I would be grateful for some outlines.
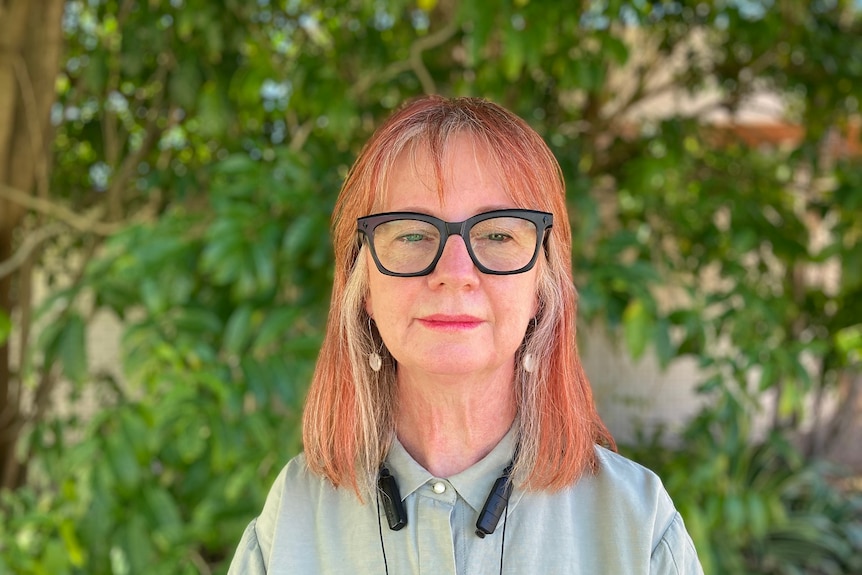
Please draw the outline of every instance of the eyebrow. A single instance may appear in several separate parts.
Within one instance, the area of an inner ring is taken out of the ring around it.
[[[514,209],[527,209],[516,206],[497,204],[493,205],[488,205],[480,207],[479,209],[473,212],[471,216],[481,214],[492,211]],[[390,209],[385,210],[388,212],[413,212],[445,219],[436,214],[426,209],[413,206],[409,206],[404,208]]]

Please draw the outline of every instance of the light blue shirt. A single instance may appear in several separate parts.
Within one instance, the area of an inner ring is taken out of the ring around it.
[[[702,569],[684,524],[657,476],[643,467],[615,453],[598,447],[599,471],[558,492],[528,492],[515,488],[507,512],[494,533],[482,539],[475,534],[475,522],[493,485],[511,459],[514,448],[514,432],[510,432],[487,457],[463,472],[448,478],[434,477],[414,460],[396,439],[386,464],[397,481],[408,518],[407,524],[401,531],[390,531],[383,509],[373,500],[360,503],[353,491],[333,488],[329,482],[309,471],[302,454],[291,460],[276,479],[260,516],[246,528],[228,575],[285,575],[312,574],[343,575],[385,574],[384,555],[389,574],[468,575],[497,575],[501,572],[510,574],[633,575],[702,575]]]

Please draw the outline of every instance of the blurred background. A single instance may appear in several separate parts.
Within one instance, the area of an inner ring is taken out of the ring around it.
[[[326,321],[332,260],[328,228],[332,204],[348,168],[375,126],[404,100],[426,93],[487,97],[523,116],[546,139],[565,171],[575,244],[572,256],[580,299],[580,346],[601,410],[625,453],[659,472],[684,517],[708,574],[862,574],[862,18],[861,3],[844,0],[588,0],[561,2],[554,0],[0,0],[0,574],[224,574],[243,529],[258,512],[276,472],[300,448],[300,410]]]

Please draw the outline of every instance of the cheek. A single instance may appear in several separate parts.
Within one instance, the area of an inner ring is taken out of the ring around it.
[[[535,317],[538,311],[538,296],[535,287],[531,285],[514,287],[506,291],[505,301],[496,313],[502,316],[498,318],[508,339],[521,341],[526,333],[531,320]]]
[[[514,286],[508,292],[510,299],[509,305],[512,312],[518,317],[526,317],[530,319],[534,318],[537,314],[539,309],[539,304],[538,285],[535,277],[531,277],[527,282]]]
[[[369,270],[367,288],[365,299],[365,310],[377,323],[391,321],[393,316],[398,316],[409,298],[408,292],[409,282],[404,278],[394,278],[380,274],[377,269]]]

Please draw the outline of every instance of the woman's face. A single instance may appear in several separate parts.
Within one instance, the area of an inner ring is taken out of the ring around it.
[[[422,277],[393,277],[381,274],[368,253],[369,285],[366,309],[373,318],[388,350],[398,363],[399,376],[412,375],[491,377],[512,378],[515,354],[522,341],[529,321],[537,312],[536,268],[516,275],[489,275],[481,273],[472,262],[462,238],[454,235],[448,238],[443,254],[432,272]],[[502,208],[520,208],[507,195],[484,150],[467,135],[458,135],[450,142],[445,159],[443,176],[444,198],[441,204],[432,163],[422,151],[416,152],[415,161],[408,155],[402,156],[393,167],[381,212],[408,211],[424,213],[449,221],[461,221],[479,213]]]

